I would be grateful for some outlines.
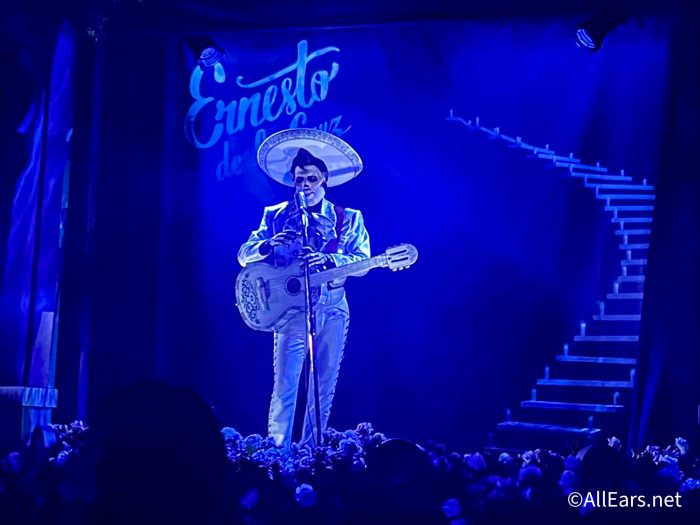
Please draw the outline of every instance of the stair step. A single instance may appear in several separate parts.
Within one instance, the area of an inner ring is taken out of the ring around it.
[[[598,194],[595,198],[602,200],[655,200],[655,194]]]
[[[594,356],[566,355],[557,355],[555,360],[562,362],[587,363],[615,364],[626,365],[637,365],[637,360],[633,358],[612,357]]]
[[[619,413],[623,411],[625,407],[622,405],[609,405],[582,403],[561,402],[553,401],[535,401],[529,400],[521,402],[521,407],[526,408],[537,408],[557,410],[564,410],[579,411],[601,413]]]
[[[599,362],[600,354],[611,355],[606,351],[599,350],[588,354],[578,353],[579,348],[575,348],[576,356],[591,356],[595,359],[589,362],[579,361],[557,361],[549,363],[549,375],[540,376],[545,378],[565,378],[571,380],[588,380],[593,379],[601,381],[630,381],[630,374],[634,365],[605,362]],[[591,402],[595,403],[599,401],[590,401],[583,399],[565,399],[559,396],[560,389],[547,397],[543,394],[529,399],[560,401]],[[633,354],[623,355],[611,354],[619,358],[632,358],[636,356],[636,352]],[[612,398],[608,401],[603,401],[603,403],[611,402]]]
[[[536,391],[537,395],[536,400],[560,402],[585,403],[594,404],[621,404],[630,407],[633,389],[627,388],[599,388],[583,387],[561,386],[545,386],[536,386]],[[620,394],[617,401],[613,401],[616,393]],[[512,419],[518,419],[517,415]],[[529,417],[525,420],[531,420]]]
[[[618,276],[617,281],[618,282],[629,282],[644,283],[645,281],[645,276],[643,275],[628,275],[626,276]]]
[[[568,164],[574,164],[578,165],[581,161],[580,159],[573,157],[567,157],[561,156],[551,153],[537,153],[537,157],[541,159],[554,161],[556,162],[560,162]]]
[[[635,243],[631,244],[620,244],[618,247],[623,250],[642,250],[649,249],[650,245],[649,243]]]
[[[600,165],[600,162],[595,165],[590,165],[578,163],[573,163],[567,160],[556,164],[559,167],[568,167],[571,175],[580,176],[600,176],[608,173],[608,168]],[[625,175],[621,173],[617,175],[612,175],[608,174],[607,176],[621,177]]]
[[[599,321],[641,321],[641,315],[623,315],[594,315],[592,319]]]
[[[499,422],[497,428],[500,430],[511,430],[530,431],[549,432],[553,433],[574,435],[588,437],[592,437],[601,432],[601,430],[597,428],[585,428],[546,424],[515,421]]]
[[[621,262],[622,266],[643,266],[647,265],[647,259],[632,259],[630,260],[622,260]]]
[[[610,222],[626,223],[624,222],[633,223],[650,223],[654,220],[650,217],[636,217],[622,218],[618,217],[616,218],[612,218]]]
[[[609,221],[614,222],[630,222],[634,223],[645,222],[655,222],[651,217],[614,217]]]
[[[651,229],[634,229],[630,230],[615,230],[615,235],[650,235],[651,233]]]
[[[633,388],[633,383],[629,381],[616,381],[568,379],[537,379],[537,386],[562,386],[581,387],[604,388]]]
[[[590,184],[586,184],[587,187],[601,189],[603,190],[608,189],[612,190],[623,189],[649,191],[653,191],[655,186],[647,185],[623,184],[592,183]]]
[[[639,336],[635,335],[594,335],[584,336],[578,335],[574,337],[574,341],[581,342],[639,342]]]
[[[638,293],[611,293],[607,294],[607,299],[624,300],[643,300],[643,291]]]
[[[532,145],[525,142],[519,136],[512,139],[512,143],[508,145],[508,147],[515,148],[521,148],[532,152],[534,156],[536,154],[548,155],[557,157],[556,152],[550,148],[548,143],[545,147]],[[491,130],[482,127],[483,131],[490,132],[496,136],[502,138],[505,136],[500,132],[500,128],[495,128]],[[580,162],[579,160],[567,157],[561,157],[571,162]],[[572,153],[571,157],[573,157]],[[478,124],[478,117],[477,122]]]
[[[654,211],[654,205],[641,205],[637,206],[633,205],[613,205],[605,207],[605,211]]]
[[[628,176],[616,175],[589,173],[577,172],[575,171],[570,173],[571,176],[576,177],[580,177],[584,179],[584,184],[589,184],[589,180],[597,180],[619,182],[627,182],[632,181],[632,177]],[[563,167],[558,162],[556,165],[559,167]]]

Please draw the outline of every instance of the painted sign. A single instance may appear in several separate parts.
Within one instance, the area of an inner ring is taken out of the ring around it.
[[[285,123],[283,128],[313,127],[341,136],[350,129],[350,125],[343,127],[342,114],[322,123],[314,123],[308,114],[310,108],[326,100],[333,80],[337,77],[340,67],[337,58],[340,48],[332,46],[326,47],[310,52],[307,40],[300,40],[296,47],[296,60],[289,65],[255,80],[247,80],[243,74],[234,78],[227,74],[222,53],[214,48],[208,48],[202,54],[190,77],[189,91],[193,101],[186,114],[184,129],[187,140],[200,150],[221,147],[222,159],[216,170],[217,180],[223,180],[242,171],[242,151],[250,146],[245,145],[236,152],[235,136],[247,130],[255,130],[253,147],[255,151],[268,134],[265,125],[270,124]]]

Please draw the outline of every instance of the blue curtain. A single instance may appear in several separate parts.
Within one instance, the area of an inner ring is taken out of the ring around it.
[[[2,240],[6,246],[0,294],[0,342],[2,361],[0,385],[53,386],[54,376],[54,353],[56,317],[61,266],[61,243],[64,212],[67,206],[70,144],[73,121],[73,85],[75,44],[73,32],[68,24],[64,24],[55,41],[49,74],[36,71],[37,78],[43,78],[43,85],[39,86],[19,130],[25,138],[29,154],[27,163],[20,173],[3,179],[3,184],[14,184],[12,205],[7,238]]]

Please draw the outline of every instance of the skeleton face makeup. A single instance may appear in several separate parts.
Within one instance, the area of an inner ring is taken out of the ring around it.
[[[294,181],[296,192],[303,192],[309,205],[312,206],[321,201],[325,195],[325,188],[322,186],[326,179],[317,166],[308,165],[301,167],[296,167],[294,173]]]

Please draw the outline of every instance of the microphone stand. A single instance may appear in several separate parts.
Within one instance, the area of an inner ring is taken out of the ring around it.
[[[316,329],[316,318],[311,299],[310,266],[309,262],[305,260],[303,266],[304,270],[305,296],[305,301],[306,313],[305,317],[307,346],[309,358],[311,375],[313,383],[313,393],[315,404],[314,416],[316,423],[316,446],[320,446],[322,441],[320,405],[320,400],[318,380],[318,373],[316,365],[315,345]],[[309,220],[308,213],[305,206],[298,205],[301,212],[302,232],[303,250],[308,253],[311,249],[309,241]],[[303,193],[297,202],[299,205],[299,200],[303,200]]]

